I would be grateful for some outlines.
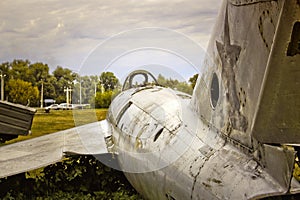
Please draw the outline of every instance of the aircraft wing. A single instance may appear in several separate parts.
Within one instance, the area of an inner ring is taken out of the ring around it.
[[[67,154],[93,155],[98,154],[96,155],[108,153],[107,150],[104,138],[108,131],[107,121],[104,120],[100,122],[96,122],[47,135],[0,147],[0,178],[28,171],[49,165],[58,162]]]

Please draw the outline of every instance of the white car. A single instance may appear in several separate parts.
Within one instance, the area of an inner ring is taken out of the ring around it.
[[[49,112],[51,110],[58,110],[59,109],[59,105],[57,104],[52,104],[52,105],[45,107],[45,112]]]
[[[57,104],[54,104],[50,105],[44,108],[47,109],[58,110],[59,109],[59,105]]]
[[[66,110],[73,109],[73,105],[71,104],[66,105],[68,104],[66,103],[62,103],[58,105],[58,108],[64,110]]]

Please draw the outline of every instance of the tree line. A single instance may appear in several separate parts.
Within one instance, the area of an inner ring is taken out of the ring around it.
[[[104,72],[99,75],[81,76],[69,69],[58,66],[51,74],[47,64],[40,62],[31,63],[29,60],[16,59],[11,62],[5,62],[0,65],[0,73],[4,79],[4,100],[11,102],[33,107],[37,107],[41,105],[41,91],[43,88],[43,99],[54,99],[58,104],[61,103],[66,102],[66,88],[70,89],[72,94],[71,97],[72,103],[79,104],[90,104],[98,108],[105,108],[109,106],[113,95],[119,92],[121,85],[117,77],[111,72]],[[176,80],[159,75],[157,80],[161,85],[182,91],[183,92],[191,94],[196,81],[195,76],[189,79],[189,83]]]
[[[14,60],[11,62],[5,62],[0,65],[0,69],[4,79],[4,100],[11,102],[34,107],[40,106],[41,95],[41,91],[43,87],[43,99],[54,99],[58,104],[61,103],[66,102],[66,88],[70,89],[72,92],[71,98],[73,103],[90,103],[91,99],[95,97],[97,92],[112,90],[117,85],[118,81],[114,74],[106,72],[99,76],[96,75],[92,76],[81,76],[69,69],[58,66],[51,74],[47,64],[40,62],[32,63],[28,60]],[[101,84],[101,78],[105,85]],[[80,96],[80,89],[81,91],[81,99]]]

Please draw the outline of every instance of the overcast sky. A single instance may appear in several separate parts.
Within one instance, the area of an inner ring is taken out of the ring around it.
[[[150,27],[160,27],[176,31],[185,35],[204,47],[206,46],[220,6],[221,0],[91,0],[86,1],[78,0],[17,0],[13,1],[9,0],[0,0],[0,42],[1,46],[0,57],[0,62],[12,61],[14,59],[28,59],[33,62],[41,61],[48,64],[52,71],[57,65],[77,71],[84,60],[95,47],[100,43],[121,32],[139,28]]]

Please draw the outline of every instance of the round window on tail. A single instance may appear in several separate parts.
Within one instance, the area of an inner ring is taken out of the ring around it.
[[[219,96],[219,82],[218,77],[215,72],[214,74],[213,72],[210,88],[210,93],[211,105],[213,109],[215,108],[218,102]]]

